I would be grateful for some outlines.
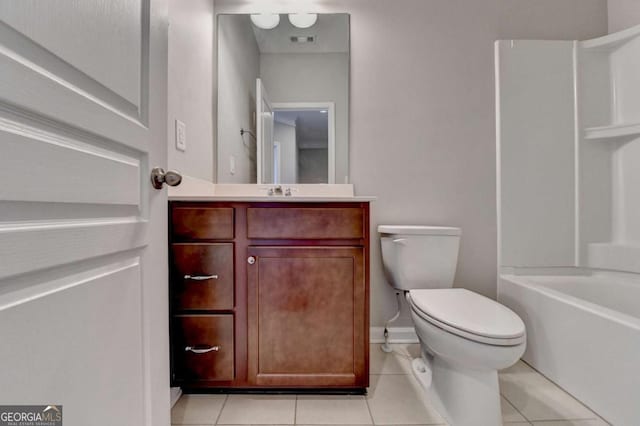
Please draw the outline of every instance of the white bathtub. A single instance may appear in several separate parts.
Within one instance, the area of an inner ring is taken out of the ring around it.
[[[638,275],[600,272],[584,276],[501,275],[498,284],[498,300],[519,314],[526,324],[528,340],[527,349],[523,358],[535,368],[583,402],[615,426],[640,426],[640,279]]]

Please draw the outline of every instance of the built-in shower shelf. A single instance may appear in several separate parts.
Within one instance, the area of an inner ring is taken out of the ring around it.
[[[640,123],[633,123],[631,124],[624,124],[586,128],[585,131],[585,139],[595,140],[596,139],[610,139],[631,136],[640,136]]]
[[[595,39],[580,42],[579,45],[584,49],[602,49],[613,50],[638,37],[640,37],[640,24],[622,31]]]

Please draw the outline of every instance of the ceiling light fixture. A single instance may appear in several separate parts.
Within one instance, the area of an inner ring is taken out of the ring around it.
[[[292,13],[288,15],[289,22],[294,26],[298,28],[308,28],[314,25],[317,21],[318,15],[314,13]]]
[[[278,26],[281,17],[277,14],[252,14],[250,18],[253,24],[259,28],[264,29],[272,29]]]

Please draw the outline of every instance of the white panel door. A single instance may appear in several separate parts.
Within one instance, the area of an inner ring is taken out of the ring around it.
[[[150,166],[166,164],[166,134],[167,0],[1,0],[0,5],[0,361],[0,404],[62,404],[65,425],[169,425],[169,401],[166,190],[153,190],[149,181]]]
[[[256,106],[257,128],[257,183],[274,183],[274,117],[273,108],[266,90],[262,81],[258,77],[256,85]]]

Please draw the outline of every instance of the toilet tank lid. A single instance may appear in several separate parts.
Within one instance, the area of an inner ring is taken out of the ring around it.
[[[432,226],[406,225],[378,225],[378,233],[385,234],[410,235],[441,235],[460,236],[462,232],[460,228],[454,227]]]

